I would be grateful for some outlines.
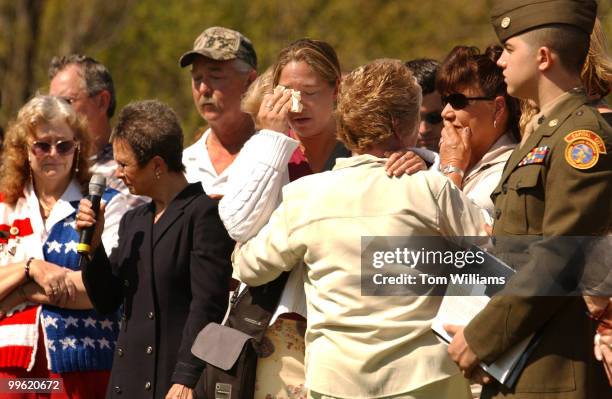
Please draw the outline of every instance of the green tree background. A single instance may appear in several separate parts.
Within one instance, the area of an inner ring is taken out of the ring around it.
[[[178,59],[182,53],[190,49],[196,36],[207,27],[221,25],[241,31],[253,41],[258,54],[260,72],[272,63],[279,50],[293,40],[304,36],[329,41],[338,52],[343,70],[348,71],[372,59],[383,57],[398,58],[404,60],[419,57],[442,59],[457,44],[467,44],[482,47],[497,42],[488,18],[492,0],[438,0],[434,1],[410,0],[189,0],[164,1],[141,0],[0,0],[0,82],[2,90],[2,107],[0,111],[0,125],[5,126],[24,102],[38,90],[46,91],[48,83],[46,72],[52,55],[80,52],[94,57],[108,66],[115,80],[119,107],[138,99],[157,98],[171,105],[181,117],[188,144],[195,133],[203,128],[203,122],[192,105],[189,70],[178,67]],[[608,35],[612,35],[612,4],[607,0],[599,0],[599,14]]]

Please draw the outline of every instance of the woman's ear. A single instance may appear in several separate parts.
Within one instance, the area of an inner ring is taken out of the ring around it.
[[[507,108],[506,99],[502,96],[497,96],[494,100],[495,109],[494,114],[494,118],[495,120],[499,120],[507,110]]]

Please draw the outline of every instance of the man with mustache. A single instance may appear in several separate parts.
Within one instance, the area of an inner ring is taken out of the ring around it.
[[[186,168],[186,176],[189,182],[201,181],[207,195],[219,197],[223,195],[230,170],[230,166],[239,153],[243,145],[254,132],[254,125],[251,117],[239,109],[242,95],[257,76],[257,56],[251,41],[239,32],[221,27],[211,27],[202,32],[195,41],[193,49],[182,55],[179,61],[181,68],[191,64],[192,94],[196,108],[209,127],[198,141],[183,151],[183,162]]]

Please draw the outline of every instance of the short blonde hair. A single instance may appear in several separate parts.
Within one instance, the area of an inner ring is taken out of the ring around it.
[[[608,52],[607,41],[603,27],[597,17],[590,39],[590,46],[588,52],[581,74],[581,79],[586,89],[588,95],[596,95],[602,98],[609,94],[612,88],[612,58]]]
[[[351,150],[362,153],[374,146],[388,141],[399,127],[408,134],[415,134],[419,121],[419,110],[422,100],[421,89],[410,70],[400,60],[384,59],[378,59],[356,69],[342,80],[339,91],[337,111],[337,137]]]
[[[256,129],[260,129],[257,119],[257,116],[259,112],[264,95],[273,92],[272,72],[272,68],[270,67],[262,74],[257,77],[251,84],[243,96],[241,102],[241,110],[251,116],[255,124]]]
[[[28,139],[35,137],[37,125],[57,120],[62,120],[71,128],[79,145],[74,158],[73,171],[78,168],[75,176],[84,191],[90,177],[89,162],[91,147],[91,140],[84,118],[78,115],[67,102],[57,97],[45,95],[38,95],[29,100],[19,111],[16,120],[10,123],[5,139],[0,174],[0,187],[6,203],[14,205],[23,194],[23,189],[31,178],[30,165],[28,159],[29,144]]]

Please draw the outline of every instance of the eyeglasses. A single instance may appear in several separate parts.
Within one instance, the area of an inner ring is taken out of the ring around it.
[[[433,112],[427,113],[422,115],[422,120],[431,125],[435,125],[441,123],[443,119],[440,111],[437,112],[435,111]]]
[[[494,100],[495,97],[488,97],[483,96],[477,97],[468,97],[461,93],[454,93],[447,96],[442,96],[441,98],[443,106],[446,106],[446,104],[450,104],[454,110],[460,110],[465,108],[469,105],[469,101],[474,100],[474,101],[483,100]]]
[[[66,156],[72,154],[77,146],[77,142],[74,140],[66,140],[64,141],[59,141],[53,144],[47,142],[41,141],[36,141],[32,143],[31,148],[32,153],[37,157],[41,157],[50,154],[53,147],[56,149],[57,154],[62,156]]]

